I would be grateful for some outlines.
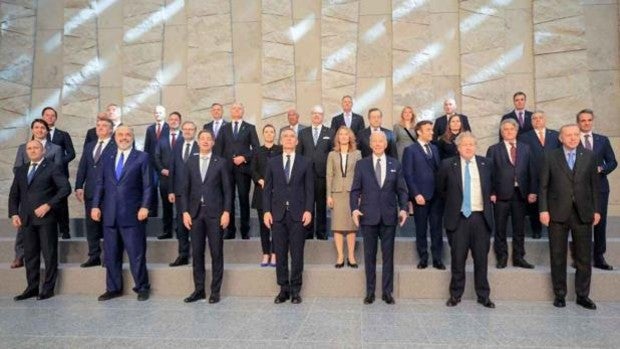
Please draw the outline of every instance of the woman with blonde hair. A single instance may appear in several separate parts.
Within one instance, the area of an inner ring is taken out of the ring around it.
[[[402,158],[405,148],[415,142],[416,136],[415,129],[414,131],[417,117],[411,106],[406,106],[402,109],[399,122],[393,126],[393,131],[396,139],[396,143],[398,158],[399,161],[402,162]]]
[[[334,234],[334,240],[337,253],[337,260],[334,268],[341,268],[345,265],[344,250],[344,236],[346,236],[348,251],[347,266],[354,268],[358,267],[355,257],[356,227],[353,222],[350,209],[349,200],[350,191],[352,184],[356,163],[361,157],[361,152],[356,149],[356,140],[353,131],[345,126],[341,126],[337,131],[334,137],[334,148],[328,155],[326,170],[326,185],[327,205],[331,210],[331,229]]]

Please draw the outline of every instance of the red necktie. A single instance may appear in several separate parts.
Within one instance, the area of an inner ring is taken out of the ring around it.
[[[171,140],[171,148],[173,149],[176,143],[176,133],[173,132],[171,135],[172,139]]]
[[[510,160],[513,166],[516,166],[517,154],[517,152],[516,147],[514,142],[511,142],[510,145],[511,146],[510,151]]]
[[[159,140],[161,133],[161,126],[158,122],[156,125],[156,136],[157,140]]]

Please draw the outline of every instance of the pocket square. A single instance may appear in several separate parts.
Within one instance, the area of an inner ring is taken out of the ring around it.
[[[323,139],[325,139],[329,140],[331,138],[328,136],[324,136]]]

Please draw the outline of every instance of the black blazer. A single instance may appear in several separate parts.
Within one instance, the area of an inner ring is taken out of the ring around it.
[[[357,136],[357,143],[362,155],[362,157],[366,157],[372,154],[373,152],[370,146],[370,140],[371,130],[369,126],[361,131]],[[396,159],[398,159],[396,140],[393,132],[387,128],[381,127],[381,131],[385,133],[387,139],[388,145],[385,151],[386,155]]]
[[[437,185],[438,192],[444,199],[445,206],[444,211],[444,226],[447,231],[455,231],[458,226],[463,198],[463,179],[461,171],[461,159],[459,155],[445,160],[441,163],[438,175]],[[488,230],[492,232],[493,222],[493,218],[492,207],[490,199],[492,186],[491,180],[493,167],[492,160],[479,156],[475,157],[479,173],[483,205],[483,213]]]
[[[559,140],[559,134],[556,130],[545,129],[545,145],[541,145],[535,130],[531,130],[523,134],[520,140],[528,145],[530,148],[534,166],[534,172],[537,186],[534,192],[539,194],[539,190],[538,183],[540,171],[544,160],[544,154],[549,151],[555,149],[560,148],[561,144]]]
[[[290,181],[287,184],[284,169],[283,160],[284,154],[274,157],[269,160],[266,170],[265,179],[265,187],[263,193],[263,212],[271,212],[274,221],[279,221],[283,220],[287,210],[291,213],[292,219],[296,221],[301,221],[304,211],[313,212],[314,204],[314,174],[312,168],[312,163],[310,159],[306,158],[300,154],[296,154],[292,165]]]
[[[262,194],[263,190],[257,182],[262,179],[265,180],[266,170],[268,162],[271,158],[282,154],[282,146],[274,144],[271,148],[267,148],[263,145],[255,152],[253,160],[251,164],[252,173],[252,177],[254,184],[254,191],[252,199],[252,208],[262,210]],[[262,220],[262,217],[258,218]]]
[[[363,118],[360,114],[352,113],[351,129],[356,136],[365,128],[365,123]],[[339,128],[346,125],[344,118],[344,113],[340,113],[342,114],[337,115],[332,118],[331,125],[330,127],[335,134]]]
[[[527,132],[531,131],[533,128],[531,120],[533,114],[531,111],[525,110],[524,113],[524,123],[522,128],[519,124],[517,139],[522,142],[521,136]],[[509,119],[513,119],[519,123],[517,115],[515,109],[513,111],[507,114],[503,115],[500,122]],[[499,140],[502,140],[501,134],[501,130],[499,133]]]
[[[117,148],[113,139],[111,139],[102,151],[98,161],[94,161],[93,153],[98,144],[98,140],[86,144],[83,150],[79,163],[75,183],[75,189],[84,189],[84,197],[87,207],[90,208],[90,203],[94,195],[94,191],[96,186],[97,175],[97,171],[101,162],[105,157],[116,154]]]
[[[10,189],[8,204],[9,212],[9,217],[16,215],[20,216],[23,226],[51,224],[56,222],[56,218],[53,211],[48,212],[43,218],[35,217],[34,210],[40,206],[46,203],[53,207],[70,194],[71,190],[70,184],[60,168],[45,158],[37,168],[30,184],[28,184],[27,175],[30,166],[30,162],[19,167],[16,171],[14,179]]]
[[[600,212],[599,193],[599,176],[597,172],[596,156],[593,152],[583,148],[577,148],[574,168],[572,172],[568,166],[563,147],[545,153],[545,157],[540,174],[539,212],[549,212],[551,221],[563,223],[568,220],[574,206],[582,223],[589,224],[593,222],[594,213]]]
[[[210,122],[203,125],[203,129],[207,130],[213,133],[213,134],[216,138],[215,139],[215,143],[212,150],[215,154],[221,157],[223,155],[222,150],[223,152],[222,142],[217,140],[221,139],[220,138],[221,133],[224,125],[230,123],[222,119],[222,125],[221,125],[217,136],[215,135],[213,127],[213,121]]]
[[[316,146],[314,145],[313,136],[313,126],[310,126],[299,131],[298,145],[297,146],[296,153],[312,160],[314,173],[317,177],[325,178],[326,174],[326,166],[328,154],[333,149],[333,144],[334,132],[329,128],[322,126]]]
[[[492,160],[493,168],[492,195],[496,195],[498,200],[509,200],[512,196],[514,192],[514,183],[516,179],[522,200],[526,200],[528,194],[537,194],[537,184],[538,174],[535,169],[533,158],[529,147],[527,144],[517,141],[516,145],[517,153],[516,167],[511,164],[504,140],[489,147],[487,151],[486,157]]]
[[[57,145],[61,147],[62,151],[62,157],[63,165],[61,168],[64,174],[69,177],[68,163],[75,159],[76,155],[72,140],[68,132],[55,128],[53,135],[53,138],[50,138],[48,133],[48,140]]]
[[[173,193],[177,195],[181,195],[180,191],[182,187],[182,183],[184,179],[185,161],[183,161],[183,156],[185,149],[185,141],[183,140],[178,147],[175,147],[174,151],[173,151],[169,169],[169,185],[168,189],[169,193]],[[199,148],[197,142],[193,140],[193,144],[190,148],[190,155],[187,160],[193,155],[197,154],[199,152]]]
[[[196,218],[199,212],[201,205],[206,205],[206,209],[210,218],[219,218],[224,211],[230,212],[232,207],[232,189],[229,169],[226,160],[212,153],[206,175],[204,181],[202,180],[200,170],[199,154],[191,155],[185,166],[179,205],[180,212],[188,212],[192,218]]]
[[[446,132],[447,128],[448,117],[444,114],[436,119],[434,122],[433,131],[433,135],[434,141],[438,139]],[[462,114],[456,114],[460,116],[463,131],[472,131],[467,116]]]
[[[157,139],[156,130],[156,122],[147,127],[145,137],[145,141],[143,151],[147,153],[151,158],[151,163],[154,167],[153,159],[157,146],[159,140]],[[160,134],[160,139],[168,136],[170,130],[168,124],[164,122],[161,129]]]
[[[222,157],[233,166],[233,170],[237,169],[243,173],[251,174],[251,163],[254,151],[260,147],[260,143],[258,137],[255,126],[244,121],[240,124],[237,137],[235,138],[233,134],[233,128],[234,122],[227,123],[221,127],[219,136],[218,137],[218,142],[221,142],[222,150]],[[231,162],[234,156],[245,156],[246,162],[240,166],[236,166]]]

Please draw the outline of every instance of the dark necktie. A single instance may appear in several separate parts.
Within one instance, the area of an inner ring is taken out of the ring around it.
[[[429,144],[428,143],[424,145],[425,151],[428,158],[428,159],[432,159],[433,155]]]
[[[590,134],[585,134],[584,137],[585,148],[589,150],[592,150],[592,144],[590,140]]]
[[[286,155],[287,160],[286,161],[284,169],[285,174],[286,178],[286,182],[289,183],[290,179],[290,155]]]
[[[33,178],[36,171],[37,165],[38,165],[37,163],[33,163],[31,166],[31,168],[27,175],[27,180],[29,185],[31,183]]]
[[[98,162],[101,155],[103,144],[104,143],[103,141],[99,141],[98,145],[95,151],[94,158],[94,162],[96,163]]]
[[[186,144],[183,156],[183,161],[186,162],[190,152],[190,143],[186,143]]]
[[[171,135],[171,149],[174,149],[176,142],[176,134],[174,131]]]
[[[524,121],[523,115],[523,111],[520,111],[518,114],[518,119],[520,127],[523,127]]]
[[[161,127],[160,123],[157,123],[156,126],[156,136],[157,140],[159,140],[161,133]]]
[[[233,134],[234,138],[237,138],[238,134],[238,121],[235,121],[234,124]]]
[[[313,127],[313,138],[314,146],[316,146],[318,141],[319,135],[318,127]]]
[[[517,152],[516,147],[514,142],[511,142],[510,145],[510,160],[513,166],[516,166],[517,156]]]
[[[375,167],[375,174],[377,182],[381,188],[382,184],[381,167],[381,158],[377,158],[376,164]]]

